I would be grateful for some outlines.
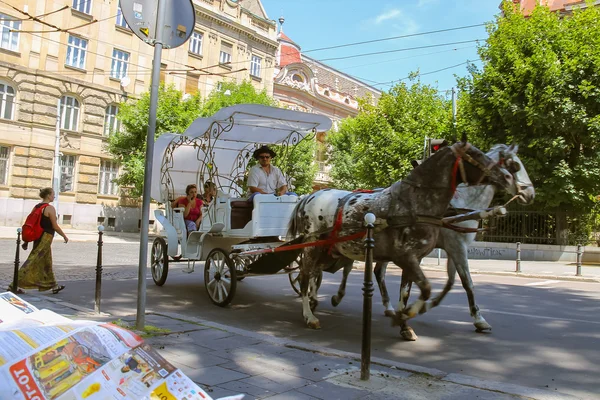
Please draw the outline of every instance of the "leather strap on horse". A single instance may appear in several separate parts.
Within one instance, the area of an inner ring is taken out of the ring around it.
[[[335,240],[339,231],[341,230],[343,222],[343,210],[346,203],[349,199],[357,194],[364,193],[362,190],[357,190],[348,194],[339,200],[338,203],[334,220],[334,225],[331,233],[329,237],[330,240]],[[334,246],[337,242],[333,242],[329,247],[328,254],[331,254]]]
[[[239,253],[236,255],[241,256],[256,255],[260,254],[280,252],[301,249],[308,247],[332,246],[337,243],[359,239],[366,235],[366,230],[362,230],[364,231],[357,232],[353,234],[341,237],[331,238],[319,240],[312,242],[295,244],[291,245],[283,245],[278,247],[262,249],[258,250],[253,250]]]

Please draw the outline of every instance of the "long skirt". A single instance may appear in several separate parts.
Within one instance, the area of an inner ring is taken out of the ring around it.
[[[44,232],[41,238],[35,242],[32,250],[24,264],[19,270],[18,283],[18,287],[26,289],[39,289],[39,291],[45,291],[51,289],[57,285],[52,266],[52,257],[51,246],[53,239],[53,235]]]

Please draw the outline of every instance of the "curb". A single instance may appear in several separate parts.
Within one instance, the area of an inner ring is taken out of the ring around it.
[[[371,357],[371,364],[382,367],[418,374],[427,375],[436,379],[460,385],[488,391],[539,400],[545,400],[578,399],[568,394],[507,383],[482,379],[462,374],[450,373],[441,370],[375,357]],[[361,354],[343,351],[325,347],[306,344],[234,327],[198,318],[186,316],[175,313],[168,314],[147,310],[146,315],[154,315],[195,324],[259,340],[271,344],[298,350],[315,353],[326,356],[331,356],[361,362]],[[98,317],[110,317],[110,314],[104,313],[97,314],[94,310],[70,303],[44,296],[45,300]],[[38,296],[30,295],[34,298],[42,299]]]
[[[568,281],[600,283],[600,278],[569,276],[545,274],[525,273],[521,272],[499,271],[491,271],[476,269],[471,269],[470,272],[473,275],[483,275],[506,276],[541,279],[550,279]],[[427,271],[446,272],[447,269],[428,266],[425,265],[421,267],[423,271]]]

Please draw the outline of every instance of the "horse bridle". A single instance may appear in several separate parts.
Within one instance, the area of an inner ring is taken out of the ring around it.
[[[486,166],[481,163],[470,156],[467,152],[471,147],[471,144],[467,142],[463,145],[459,142],[454,144],[450,147],[457,160],[458,168],[460,172],[462,181],[467,185],[469,185],[467,180],[466,173],[464,165],[463,160],[480,169],[484,173],[480,179],[477,183],[477,185],[481,184],[481,183],[486,176],[491,177],[492,175],[490,171],[497,164],[493,160]]]

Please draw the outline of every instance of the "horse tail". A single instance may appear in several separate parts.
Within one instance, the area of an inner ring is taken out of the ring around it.
[[[307,199],[311,196],[306,196],[299,201],[294,208],[288,225],[287,239],[290,240],[295,239],[299,234],[299,233],[303,231],[303,225],[302,227],[303,222],[301,214],[307,202]]]

